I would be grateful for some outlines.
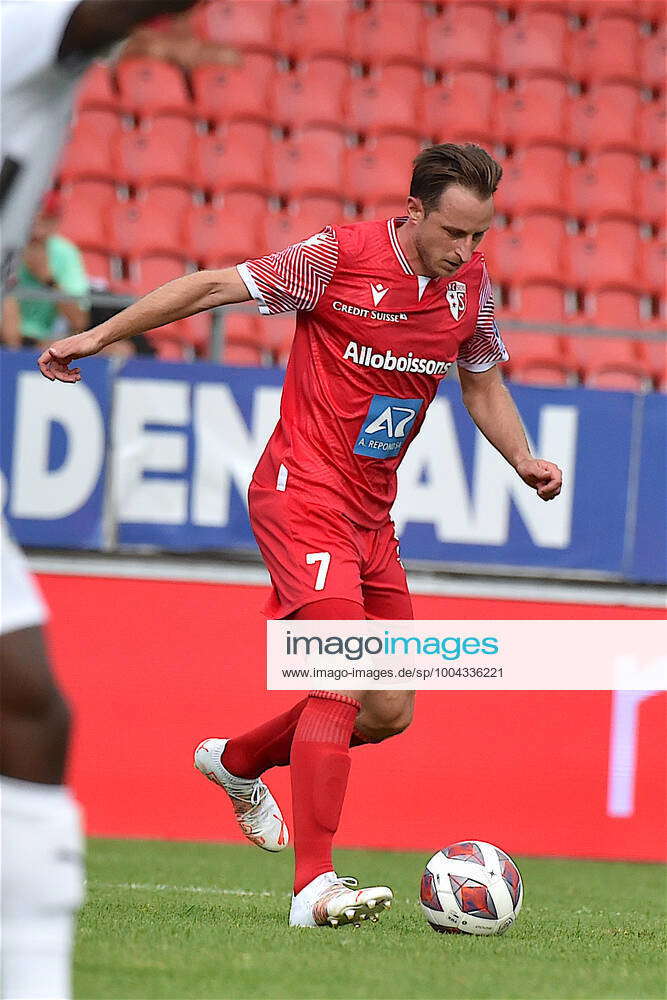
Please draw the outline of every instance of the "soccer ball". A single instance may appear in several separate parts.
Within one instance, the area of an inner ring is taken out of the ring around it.
[[[420,893],[421,909],[433,930],[442,933],[465,933],[477,935],[490,935],[503,934],[515,921],[523,903],[523,882],[517,867],[510,857],[499,848],[483,841],[463,841],[451,845],[438,852],[428,861],[422,877]]]

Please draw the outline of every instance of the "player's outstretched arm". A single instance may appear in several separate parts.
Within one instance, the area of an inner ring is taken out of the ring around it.
[[[38,360],[40,372],[51,381],[76,382],[81,379],[80,369],[68,367],[74,361],[97,353],[110,344],[142,334],[159,327],[219,306],[248,301],[251,297],[236,268],[202,271],[186,275],[159,287],[103,323],[91,329],[55,342],[45,350]]]
[[[562,472],[554,463],[533,457],[530,452],[522,422],[512,398],[503,383],[498,368],[494,367],[484,372],[471,372],[459,366],[463,401],[474,422],[487,439],[503,456],[527,485],[536,490],[539,497],[545,501],[555,498],[560,493],[562,484]]]

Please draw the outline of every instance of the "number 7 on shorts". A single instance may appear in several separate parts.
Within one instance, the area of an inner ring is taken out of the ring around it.
[[[306,564],[311,565],[316,563],[320,564],[318,570],[314,590],[319,591],[324,589],[326,578],[330,563],[331,555],[329,552],[313,552],[306,554]]]

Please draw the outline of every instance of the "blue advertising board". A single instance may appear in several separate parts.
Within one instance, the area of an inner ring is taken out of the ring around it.
[[[6,510],[18,541],[28,545],[106,549],[148,546],[175,552],[255,548],[247,514],[246,491],[255,465],[278,418],[283,371],[279,369],[229,368],[211,364],[179,365],[137,359],[118,367],[103,359],[88,359],[81,364],[84,380],[76,386],[48,383],[37,372],[34,353],[4,351],[0,356],[3,377],[1,461],[7,484]],[[521,568],[650,582],[667,580],[665,561],[665,396],[512,386],[534,454],[555,461],[564,471],[564,489],[556,502],[544,504],[477,430],[464,409],[457,384],[444,382],[399,470],[399,491],[393,510],[404,558],[430,563]]]

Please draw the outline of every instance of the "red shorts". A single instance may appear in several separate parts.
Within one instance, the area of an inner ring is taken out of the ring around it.
[[[284,618],[308,604],[331,598],[353,600],[364,607],[368,619],[412,619],[413,613],[404,569],[399,558],[399,545],[391,518],[378,529],[364,528],[355,524],[341,512],[304,501],[301,494],[261,487],[253,482],[248,493],[250,520],[259,548],[272,580],[272,592],[264,612],[270,620]]]

